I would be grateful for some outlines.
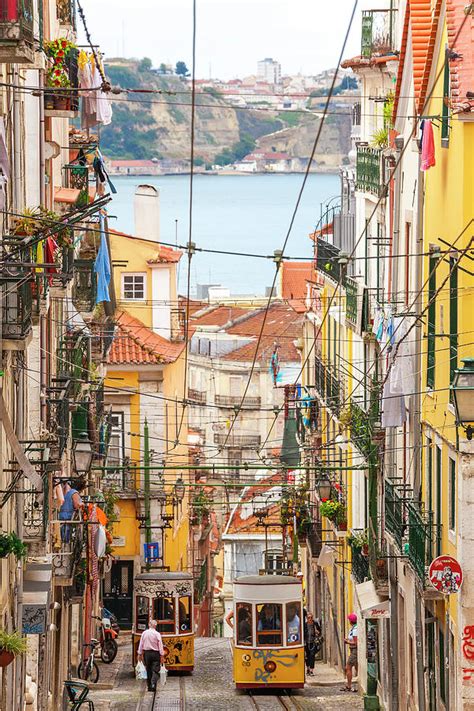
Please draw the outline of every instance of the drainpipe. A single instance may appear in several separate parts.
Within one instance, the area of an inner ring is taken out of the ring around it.
[[[40,91],[39,102],[39,161],[40,165],[39,166],[40,204],[45,206],[46,200],[46,192],[45,175],[46,171],[45,154],[45,125],[44,102],[44,98],[43,91]],[[44,88],[44,75],[43,71],[39,71],[39,86],[41,90]]]
[[[13,73],[13,142],[14,158],[13,191],[14,212],[18,212],[23,205],[21,197],[22,174],[21,165],[21,128],[20,105],[19,80],[18,67],[16,64]]]
[[[151,541],[150,500],[150,472],[149,468],[150,462],[149,439],[149,430],[147,420],[145,417],[144,428],[144,464],[145,468],[144,475],[144,497],[145,519],[145,541],[148,545]],[[146,571],[150,570],[151,565],[148,558],[147,560],[146,565]],[[163,538],[162,551],[163,561],[164,559],[164,535]]]

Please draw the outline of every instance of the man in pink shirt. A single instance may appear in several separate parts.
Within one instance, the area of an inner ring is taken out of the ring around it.
[[[156,620],[151,620],[149,624],[149,628],[142,633],[138,649],[138,660],[144,662],[147,673],[147,685],[148,691],[155,691],[161,665],[164,661],[164,651],[161,634],[156,630],[157,624]]]

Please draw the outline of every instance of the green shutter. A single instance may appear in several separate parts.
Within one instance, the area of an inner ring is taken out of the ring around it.
[[[447,147],[449,140],[449,123],[450,109],[449,105],[450,97],[450,71],[448,50],[446,50],[444,68],[443,91],[441,133],[442,145]]]
[[[450,530],[456,530],[456,461],[450,457],[449,462],[449,477],[450,479],[449,483],[450,487],[449,496],[449,526]]]
[[[457,258],[453,257],[450,260],[450,297],[449,316],[450,332],[449,339],[450,361],[450,383],[453,382],[454,373],[457,367],[458,345],[458,275]]]
[[[441,629],[439,629],[439,673],[440,695],[443,702],[445,703],[446,699],[446,674],[445,651],[445,644],[444,635]]]
[[[88,403],[80,403],[78,406],[76,411],[72,413],[72,435],[73,439],[78,439],[79,435],[84,433],[88,434]]]
[[[435,344],[436,322],[436,300],[435,296],[436,288],[436,271],[438,260],[437,256],[431,255],[429,258],[429,271],[428,294],[428,321],[427,344],[427,387],[434,389],[435,385]]]

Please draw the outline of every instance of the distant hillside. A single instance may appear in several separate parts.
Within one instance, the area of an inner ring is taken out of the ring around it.
[[[121,100],[113,102],[113,122],[101,131],[101,143],[106,157],[118,159],[190,159],[191,92],[187,83],[175,75],[163,76],[143,67],[138,60],[112,60],[105,68],[112,84],[127,88],[140,88],[174,92],[174,94],[129,94],[120,96]],[[310,154],[307,145],[312,135],[313,141],[318,120],[304,113],[282,113],[253,110],[239,110],[231,106],[213,89],[196,95],[195,138],[195,157],[197,163],[227,163],[241,158],[258,145],[287,152],[293,157],[305,157]],[[337,165],[350,148],[347,130],[340,131],[339,125],[335,123],[323,129],[325,163]],[[327,155],[327,149],[332,152],[333,158]]]

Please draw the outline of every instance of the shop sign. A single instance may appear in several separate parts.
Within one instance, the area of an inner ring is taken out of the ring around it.
[[[462,568],[457,560],[451,556],[443,555],[434,559],[430,565],[429,570],[429,579],[434,588],[445,595],[457,593],[461,586],[463,578]]]
[[[112,546],[115,548],[116,547],[124,547],[126,544],[126,540],[125,536],[118,536],[113,538]]]

